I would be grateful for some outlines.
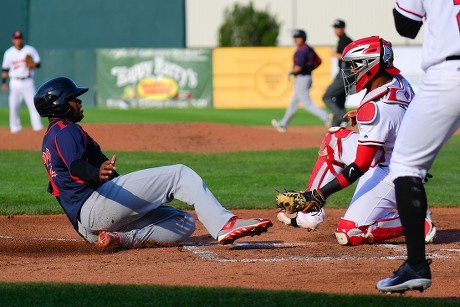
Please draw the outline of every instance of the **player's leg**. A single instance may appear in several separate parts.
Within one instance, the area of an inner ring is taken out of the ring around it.
[[[30,118],[32,127],[33,130],[38,131],[42,129],[43,129],[43,124],[41,118],[36,109],[34,105],[34,99],[35,89],[33,79],[30,78],[23,81],[23,96],[26,104],[28,108]]]
[[[394,179],[398,209],[405,234],[408,256],[406,261],[392,277],[380,281],[377,285],[378,289],[384,291],[405,291],[410,289],[408,285],[424,289],[431,286],[431,274],[425,253],[424,230],[424,221],[427,204],[426,194],[423,185],[423,179],[430,168],[442,146],[460,126],[460,105],[457,100],[460,95],[460,80],[458,76],[458,64],[453,61],[447,61],[430,68],[429,72],[423,76],[420,88],[406,113],[396,141],[391,163],[391,175]]]
[[[396,142],[391,165],[392,176],[395,180],[398,207],[405,232],[408,249],[408,261],[411,265],[425,261],[425,247],[422,240],[423,236],[424,214],[427,207],[426,195],[423,185],[423,179],[430,168],[442,146],[458,128],[460,123],[460,105],[457,100],[460,94],[460,90],[458,78],[454,78],[444,70],[439,68],[442,64],[430,68],[430,74],[425,75],[420,88],[405,116]]]
[[[119,246],[127,248],[147,247],[158,244],[176,242],[182,242],[191,236],[195,229],[195,222],[193,217],[190,213],[167,206],[162,205],[148,213],[141,218],[118,229],[110,230],[117,233],[120,238]]]
[[[391,181],[388,175],[388,167],[378,167],[372,168],[361,177],[350,205],[344,217],[339,220],[336,235],[339,244],[348,245],[373,244],[400,237],[404,235],[398,211],[396,209],[396,201],[394,189],[394,185]],[[436,233],[436,227],[432,224],[430,212],[426,209],[424,221],[424,237],[426,243],[431,243]]]
[[[403,235],[396,207],[394,192],[394,185],[389,179],[385,179],[388,174],[388,168],[377,166],[368,170],[360,179],[353,197],[345,215],[340,219],[335,234],[340,245],[358,245],[368,243],[378,243],[389,239],[398,237]]]
[[[300,100],[299,97],[299,93],[300,87],[302,83],[301,76],[296,76],[295,80],[294,81],[294,92],[289,103],[289,105],[285,112],[285,113],[281,121],[278,123],[280,127],[285,129],[288,127],[289,123],[296,113],[297,112]]]
[[[312,100],[310,94],[310,90],[312,83],[312,79],[311,75],[307,75],[298,77],[299,79],[299,85],[298,91],[300,100],[303,104],[305,110],[311,113],[321,119],[327,125],[329,116],[327,112],[323,109],[317,106]]]
[[[245,228],[239,231],[239,236],[259,234],[271,225],[270,221],[257,219],[243,220],[239,218],[237,222],[233,213],[223,208],[204,183],[199,175],[189,168],[183,165],[173,165],[142,170],[118,177],[104,184],[90,196],[83,206],[80,213],[81,223],[88,231],[95,234],[103,230],[115,231],[121,229],[128,224],[137,223],[162,205],[174,199],[180,200],[195,207],[198,218],[213,237],[222,241],[222,231],[226,232],[224,238],[237,239],[233,234],[233,226]],[[231,221],[232,227],[229,231],[226,226]]]
[[[199,219],[215,238],[219,231],[234,215],[224,208],[220,204],[198,175],[191,169],[183,165],[174,165],[142,170],[120,176],[106,183],[93,193],[83,206],[81,214],[83,224],[83,215],[91,215],[87,222],[91,222],[88,227],[95,230],[108,229],[117,229],[127,224],[132,223],[162,205],[176,199],[180,200],[195,207]]]
[[[339,72],[335,77],[333,81],[326,90],[325,94],[323,95],[322,99],[325,104],[333,114],[332,122],[331,123],[331,127],[335,126],[339,126],[346,121],[342,116],[346,113],[345,108],[345,100],[346,98],[342,75]]]
[[[9,83],[9,95],[8,99],[9,107],[9,117],[10,129],[11,133],[16,133],[22,130],[22,127],[19,115],[19,111],[21,104],[22,100],[21,87],[20,81],[13,78]]]

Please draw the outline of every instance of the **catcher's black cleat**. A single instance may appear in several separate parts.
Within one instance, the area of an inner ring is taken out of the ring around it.
[[[419,269],[415,267],[406,262],[405,261],[398,270],[394,272],[393,276],[381,280],[377,283],[376,287],[379,291],[389,293],[403,293],[409,290],[418,290],[421,292],[430,287],[432,283],[431,277],[431,273],[429,265],[431,264],[431,259],[428,259],[425,263],[423,263]]]

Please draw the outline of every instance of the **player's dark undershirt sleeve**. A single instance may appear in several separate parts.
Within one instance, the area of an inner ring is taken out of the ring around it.
[[[416,21],[404,16],[395,9],[393,9],[393,13],[395,24],[396,29],[398,33],[402,36],[413,39],[416,37],[423,23],[422,21]]]
[[[71,163],[70,167],[70,171],[72,175],[88,183],[93,184],[99,184],[101,183],[99,177],[99,169],[89,164],[85,161],[81,159],[76,160]]]

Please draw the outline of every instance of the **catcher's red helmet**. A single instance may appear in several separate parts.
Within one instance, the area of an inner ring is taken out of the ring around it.
[[[400,73],[399,69],[393,66],[393,61],[394,57],[391,43],[377,36],[372,36],[357,40],[351,43],[343,50],[342,73],[345,85],[347,95],[357,93],[364,89],[370,80],[380,71],[384,70],[390,74],[395,75]]]

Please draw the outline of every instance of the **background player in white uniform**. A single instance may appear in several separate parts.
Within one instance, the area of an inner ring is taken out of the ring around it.
[[[10,132],[15,133],[20,131],[22,127],[19,115],[19,109],[24,99],[29,111],[32,128],[36,131],[43,129],[43,125],[41,119],[34,106],[33,98],[35,93],[34,78],[34,69],[40,67],[40,58],[38,53],[34,47],[23,44],[23,36],[21,32],[17,31],[13,35],[12,39],[13,45],[5,51],[2,66],[2,89],[5,93],[8,89],[8,86],[6,82],[8,75],[10,79],[9,83],[9,108]],[[30,58],[26,61],[27,55]]]
[[[346,187],[359,178],[359,182],[346,214],[339,221],[336,232],[337,241],[343,245],[353,245],[377,243],[404,235],[396,207],[393,183],[387,178],[389,171],[388,166],[399,127],[406,110],[414,95],[410,85],[393,65],[393,55],[391,44],[376,36],[356,40],[347,46],[343,53],[343,72],[347,94],[367,89],[367,93],[357,110],[348,112],[353,126],[357,123],[359,127],[359,133],[339,127],[331,128],[319,150],[319,156],[311,175],[307,190],[317,189],[326,197]],[[294,216],[282,212],[278,213],[278,219],[284,223],[314,229],[325,219],[324,208],[318,213],[298,213]],[[426,241],[431,242],[437,229],[432,227],[431,220],[427,212],[426,225]]]
[[[427,261],[423,239],[423,221],[427,203],[426,193],[422,181],[443,145],[460,126],[460,0],[441,1],[437,0],[398,0],[393,11],[396,28],[401,35],[414,39],[425,21],[425,30],[422,55],[422,67],[424,74],[417,94],[405,116],[397,138],[391,162],[390,175],[394,180],[397,204],[406,239],[407,251],[407,259],[391,277],[379,281],[376,286],[382,292],[403,292],[414,289],[422,291],[431,286],[431,273],[429,265],[431,260]]]

